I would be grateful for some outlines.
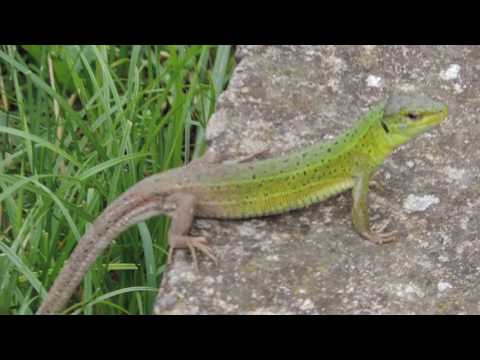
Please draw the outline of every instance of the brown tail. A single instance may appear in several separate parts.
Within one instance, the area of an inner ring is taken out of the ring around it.
[[[133,191],[131,189],[115,201],[103,212],[80,240],[74,251],[60,273],[37,312],[37,314],[53,314],[58,313],[63,310],[72,295],[84,277],[85,274],[103,251],[117,236],[129,227],[137,223],[166,212],[162,205],[164,197],[159,195],[145,194]]]

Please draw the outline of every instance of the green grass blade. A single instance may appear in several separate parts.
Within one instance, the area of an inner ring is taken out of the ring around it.
[[[10,127],[0,126],[0,133],[5,133],[16,136],[35,142],[41,146],[49,149],[71,162],[78,167],[82,169],[83,165],[73,157],[59,147],[45,140],[38,136],[28,133],[24,131],[11,128]]]
[[[0,238],[0,251],[2,251],[19,272],[24,275],[30,284],[42,297],[46,297],[46,291],[45,289],[38,279],[26,264],[22,261],[20,257],[15,254]]]
[[[141,153],[136,153],[138,154],[133,154],[121,156],[104,162],[94,166],[86,170],[79,175],[78,178],[80,181],[84,181],[88,179],[88,178],[108,169],[124,162],[138,159],[146,157],[149,154]]]

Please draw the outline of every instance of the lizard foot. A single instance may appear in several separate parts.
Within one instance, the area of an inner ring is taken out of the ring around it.
[[[372,242],[378,244],[382,244],[397,241],[397,237],[398,231],[384,232],[384,231],[391,221],[389,219],[381,224],[373,225],[370,231],[361,233],[361,235],[368,240]]]
[[[207,244],[207,239],[204,237],[192,237],[188,236],[170,235],[169,241],[170,247],[167,260],[167,264],[171,264],[174,250],[178,248],[188,248],[192,256],[195,267],[198,272],[198,263],[196,255],[196,250],[197,250],[206,255],[216,263],[217,263],[217,260],[213,253],[213,250]]]
[[[378,182],[374,180],[373,180],[369,182],[369,189],[370,189],[378,191],[383,191],[384,189],[384,187]]]

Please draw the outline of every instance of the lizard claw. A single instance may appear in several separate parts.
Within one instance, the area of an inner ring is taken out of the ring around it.
[[[383,190],[383,188],[381,184],[376,181],[373,180],[369,182],[369,189],[382,190]]]
[[[167,264],[171,264],[174,250],[178,248],[188,248],[192,256],[195,267],[198,272],[198,263],[196,254],[196,250],[206,255],[211,259],[217,264],[217,258],[214,256],[213,251],[210,246],[207,245],[207,239],[204,237],[177,236],[176,236],[170,238],[170,247],[167,260]]]
[[[372,226],[370,231],[362,233],[361,235],[368,240],[372,242],[378,244],[382,244],[397,241],[397,237],[398,233],[397,231],[385,232],[384,231],[390,223],[390,219],[383,222],[383,223]]]
[[[186,244],[192,256],[194,263],[196,269],[199,270],[196,255],[196,250],[197,250],[206,255],[211,259],[213,260],[215,264],[217,264],[217,260],[213,253],[212,249],[207,244],[206,246],[207,241],[206,238],[202,237],[191,237],[187,240]]]
[[[376,233],[380,233],[386,229],[386,228],[390,223],[390,219],[388,219],[383,222],[383,223],[372,225],[371,230],[371,231]]]

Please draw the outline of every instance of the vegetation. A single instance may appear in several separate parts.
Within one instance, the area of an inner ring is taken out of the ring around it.
[[[204,128],[214,110],[217,97],[226,85],[234,66],[231,46],[0,46],[0,313],[30,314],[35,312],[45,294],[86,228],[107,205],[129,187],[148,175],[181,165],[201,155],[204,150]],[[86,277],[67,313],[100,314],[147,314],[151,311],[166,258],[166,234],[169,219],[158,217],[127,230],[102,256]]]

